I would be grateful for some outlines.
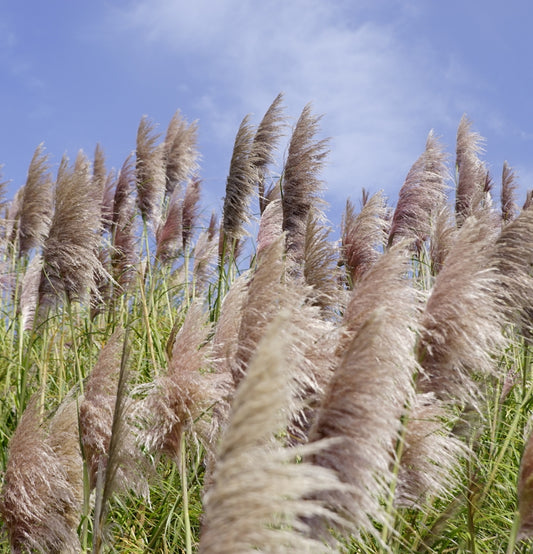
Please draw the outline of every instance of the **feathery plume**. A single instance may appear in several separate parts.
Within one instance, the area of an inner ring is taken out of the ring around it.
[[[509,321],[515,322],[522,326],[522,330],[529,339],[530,335],[529,328],[531,324],[531,307],[533,303],[533,278],[531,274],[531,266],[533,262],[533,254],[531,250],[531,245],[533,241],[533,210],[523,210],[515,219],[504,226],[496,241],[492,256],[492,260],[499,272],[500,276],[501,289],[495,292],[506,306],[506,316]]]
[[[304,282],[311,287],[310,296],[311,302],[319,307],[325,312],[332,312],[341,304],[342,295],[338,285],[339,279],[339,273],[337,265],[338,251],[328,239],[332,230],[321,223],[313,208],[309,212],[307,222],[304,246],[303,269]]]
[[[287,349],[290,342],[290,327],[285,316],[281,315],[268,327],[233,403],[231,418],[220,445],[212,485],[204,496],[204,519],[199,548],[200,554],[245,552],[258,550],[268,552],[292,551],[297,552],[325,552],[329,550],[322,542],[309,537],[309,530],[304,521],[313,517],[332,516],[318,500],[310,499],[324,489],[339,490],[342,486],[331,472],[304,462],[295,464],[295,457],[312,453],[311,447],[297,448],[282,448],[275,440],[275,435],[283,429],[287,422],[284,410],[290,396],[290,372],[286,371]]]
[[[9,204],[7,208],[7,218],[6,218],[4,234],[6,240],[9,244],[14,245],[18,235],[19,219],[21,204],[24,191],[24,187],[20,187],[16,192],[13,199]]]
[[[120,451],[119,456],[123,463],[119,468],[113,468],[121,477],[121,487],[142,487],[142,483],[134,480],[140,456],[135,447],[135,442],[133,438],[133,431],[128,422],[124,412],[122,422],[115,422],[117,411],[117,401],[124,403],[124,398],[118,396],[123,370],[124,331],[118,328],[109,339],[102,349],[97,361],[86,382],[84,398],[80,405],[79,414],[81,442],[85,459],[88,465],[91,489],[96,486],[99,474],[105,474],[111,454],[110,447],[114,430],[113,425],[120,423],[121,429]],[[119,486],[118,481],[114,486]]]
[[[383,509],[382,503],[393,480],[394,446],[398,439],[405,406],[411,403],[414,393],[413,376],[417,366],[413,356],[416,327],[416,305],[407,293],[392,302],[387,298],[365,320],[344,352],[343,358],[332,377],[310,433],[310,442],[328,438],[339,439],[334,445],[312,456],[310,462],[334,470],[342,482],[349,484],[351,488],[347,493],[330,492],[321,497],[328,505],[351,523],[346,531],[357,532],[363,530],[376,534],[373,521],[386,525],[390,524]],[[314,521],[316,534],[322,532],[319,525]]]
[[[193,272],[196,292],[203,290],[209,279],[216,264],[216,259],[218,248],[218,237],[212,233],[211,224],[208,228],[200,233],[194,247],[194,251]],[[215,222],[214,214],[212,214],[213,231]]]
[[[384,253],[377,261],[363,276],[357,283],[350,295],[344,314],[339,342],[338,352],[340,357],[361,326],[371,313],[384,303],[392,305],[397,301],[403,303],[415,301],[420,302],[419,298],[414,295],[414,291],[405,285],[409,258],[404,243],[398,243]]]
[[[39,288],[43,266],[43,259],[40,254],[36,254],[30,261],[26,269],[22,282],[20,298],[20,310],[22,318],[21,326],[25,330],[30,330],[33,326],[34,320],[38,302]]]
[[[505,224],[516,218],[517,206],[515,199],[515,193],[518,187],[515,174],[506,161],[503,163],[502,176],[501,201],[502,222]]]
[[[195,178],[190,180],[186,188],[183,201],[182,216],[182,230],[183,250],[190,244],[198,218],[199,212],[199,206],[201,187],[201,182],[199,178]]]
[[[138,128],[136,146],[136,164],[135,168],[137,191],[137,204],[144,221],[151,223],[156,230],[160,221],[163,197],[165,190],[165,179],[164,150],[163,145],[158,145],[159,134],[155,134],[155,124],[143,115]]]
[[[145,421],[142,442],[147,445],[148,451],[165,453],[179,461],[181,441],[185,432],[194,428],[207,445],[208,425],[206,419],[202,418],[224,393],[225,381],[229,384],[228,375],[205,372],[210,363],[210,346],[207,340],[210,329],[200,301],[195,301],[190,307],[180,330],[175,339],[167,372],[156,379],[150,387],[138,413],[141,420]]]
[[[50,421],[49,428],[48,443],[62,464],[75,501],[74,505],[66,506],[64,515],[72,529],[76,530],[79,524],[84,493],[83,472],[83,460],[80,445],[78,414],[79,399],[66,398],[58,408]]]
[[[30,249],[42,246],[51,225],[52,209],[52,182],[49,171],[48,155],[44,153],[44,146],[41,142],[35,151],[29,167],[26,183],[22,190],[20,201],[19,216],[19,255],[27,254]]]
[[[112,170],[105,176],[105,181],[103,185],[103,189],[101,201],[101,211],[102,231],[106,231],[110,232],[113,220],[113,207],[116,190],[117,181],[117,177],[114,170]]]
[[[178,109],[173,116],[168,126],[164,142],[164,160],[166,179],[166,191],[169,196],[174,192],[177,186],[192,176],[199,167],[197,161],[199,155],[197,149],[197,138],[198,128],[197,121],[189,124]]]
[[[313,306],[306,300],[309,294],[299,281],[288,281],[287,294],[292,298],[291,315],[290,319],[292,339],[288,352],[287,364],[293,368],[292,376],[294,393],[287,408],[289,419],[287,434],[287,441],[288,445],[303,444],[307,442],[310,428],[323,398],[324,393],[336,367],[336,353],[338,334],[336,326],[331,317],[326,319],[318,306]]]
[[[487,179],[488,174],[484,164],[480,160],[478,156],[483,150],[484,139],[477,133],[471,130],[472,123],[464,114],[459,124],[457,133],[456,156],[456,166],[458,175],[456,187],[456,199],[455,208],[457,225],[461,226],[465,218],[473,214],[479,209],[486,194]]]
[[[283,276],[285,271],[283,240],[286,237],[282,236],[268,248],[263,251],[263,255],[258,260],[258,265],[250,281],[245,302],[242,307],[242,314],[235,358],[231,370],[236,387],[237,387],[245,373],[250,360],[267,326],[288,299],[283,282]]]
[[[269,202],[264,209],[260,219],[257,237],[256,252],[258,256],[263,250],[271,245],[281,235],[282,231],[283,212],[280,198]]]
[[[440,143],[431,131],[427,138],[425,150],[410,169],[403,185],[400,190],[397,205],[393,215],[388,241],[391,246],[398,237],[411,239],[418,248],[428,239],[431,233],[431,223],[435,216],[446,203],[447,177],[446,156]]]
[[[213,338],[213,359],[215,371],[219,373],[231,372],[231,367],[234,363],[234,359],[237,349],[239,331],[252,275],[252,271],[249,270],[242,273],[232,284],[228,292],[224,297],[221,308],[219,317],[217,321]]]
[[[464,442],[451,434],[445,422],[453,421],[450,407],[428,394],[418,394],[411,408],[406,425],[403,453],[401,457],[395,501],[398,506],[419,509],[423,509],[428,500],[437,497],[444,497],[461,482],[460,461],[468,455],[468,449]]]
[[[268,166],[274,162],[274,153],[285,126],[285,117],[282,103],[284,94],[280,93],[271,104],[258,127],[253,140],[251,150],[251,160],[257,172],[257,181],[260,212],[262,215],[268,203],[265,193],[265,181],[267,177]]]
[[[113,277],[123,291],[133,279],[135,275],[134,269],[138,261],[138,255],[136,247],[137,239],[135,232],[135,204],[132,194],[135,181],[133,163],[130,155],[125,161],[120,171],[115,192],[113,208],[112,241],[111,263],[113,270]]]
[[[47,440],[46,435],[39,422],[39,405],[35,396],[30,402],[21,418],[10,442],[8,460],[0,501],[0,513],[8,531],[12,552],[27,552],[31,551],[50,552],[77,552],[81,549],[76,531],[77,523],[73,526],[71,515],[76,512],[79,506],[77,492],[69,481],[67,472],[61,460]]]
[[[88,292],[97,290],[95,278],[103,269],[97,255],[100,238],[100,207],[94,200],[89,171],[89,163],[84,154],[80,151],[73,167],[68,167],[68,159],[64,157],[59,168],[55,194],[55,209],[49,233],[43,247],[43,269],[39,289],[39,305],[52,304],[63,293],[69,301],[82,301],[87,298]]]
[[[315,138],[319,128],[320,117],[314,116],[311,111],[311,105],[307,104],[304,108],[293,131],[290,141],[283,175],[282,190],[283,229],[287,234],[287,250],[297,262],[302,262],[304,246],[306,221],[311,207],[318,207],[319,199],[322,183],[318,175],[324,164],[327,153],[328,139],[319,140]]]
[[[434,392],[437,398],[444,399],[454,398],[460,403],[476,405],[476,399],[481,393],[479,383],[475,382],[474,374],[485,376],[494,374],[496,370],[494,356],[503,345],[501,328],[503,321],[500,301],[495,293],[499,286],[499,276],[490,257],[495,238],[494,228],[488,216],[480,218],[472,216],[465,220],[454,244],[447,256],[443,267],[437,276],[426,305],[421,322],[421,333],[417,348],[417,355],[423,370],[418,382],[419,389],[423,392]]]
[[[362,203],[361,211],[356,216],[354,207],[351,201],[347,200],[345,211],[343,216],[341,241],[342,247],[342,258],[346,266],[350,288],[372,267],[379,257],[386,240],[388,226],[387,217],[388,211],[382,191],[379,191]],[[363,197],[366,192],[363,188]]]
[[[254,134],[254,128],[250,123],[248,114],[242,121],[236,136],[226,186],[226,193],[224,201],[222,226],[224,238],[232,240],[241,239],[244,235],[244,225],[249,222],[248,208],[255,181],[255,170],[250,156]]]
[[[531,189],[526,192],[526,198],[523,205],[523,210],[529,209],[533,204],[533,189]]]
[[[92,172],[92,183],[96,202],[101,205],[103,200],[104,190],[107,179],[107,172],[105,164],[105,154],[101,145],[97,143],[94,153]]]
[[[436,215],[433,226],[429,248],[429,254],[431,262],[432,275],[438,274],[445,262],[446,257],[455,239],[457,229],[453,215],[449,206],[444,206]]]
[[[180,189],[175,189],[171,195],[168,204],[165,223],[157,229],[156,236],[156,257],[160,262],[165,263],[178,255],[183,245],[182,230],[183,232],[182,218],[183,204],[180,195]]]
[[[233,283],[223,300],[219,317],[217,321],[212,342],[212,352],[213,368],[216,373],[228,376],[233,379],[232,370],[237,364],[236,360],[239,332],[243,315],[243,307],[246,301],[251,274],[250,269],[240,275]],[[222,428],[224,428],[229,415],[231,394],[228,394],[228,399],[223,399],[214,407],[211,428],[209,434],[211,443],[214,444]]]

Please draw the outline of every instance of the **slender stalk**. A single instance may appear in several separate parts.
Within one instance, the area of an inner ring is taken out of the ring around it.
[[[389,516],[393,516],[395,494],[400,468],[401,459],[405,448],[405,440],[407,429],[406,422],[407,424],[407,416],[402,416],[402,426],[399,438],[398,437],[396,448],[396,457],[392,473],[392,480],[389,487],[389,494],[386,503],[386,512]],[[383,545],[388,545],[390,540],[392,530],[391,526],[385,524],[382,529],[381,538]]]
[[[83,394],[84,390],[84,386],[83,382],[84,378],[82,373],[78,350],[77,338],[75,330],[72,307],[71,301],[67,297],[66,304],[67,314],[71,333],[72,347],[74,354],[76,373],[78,378],[78,382],[80,389],[80,393]]]
[[[183,507],[183,515],[185,530],[186,554],[192,554],[192,536],[190,520],[187,474],[187,466],[186,447],[184,438],[182,436],[180,454],[180,467],[182,491]]]

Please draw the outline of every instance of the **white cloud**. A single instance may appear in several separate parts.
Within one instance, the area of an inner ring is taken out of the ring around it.
[[[296,119],[305,104],[312,100],[315,113],[323,113],[322,127],[324,135],[332,137],[332,149],[325,175],[330,193],[339,197],[358,196],[362,187],[385,188],[394,194],[401,185],[406,172],[424,147],[426,135],[433,126],[440,135],[439,125],[449,125],[444,87],[446,76],[440,74],[433,52],[425,51],[423,39],[409,45],[399,38],[394,21],[362,19],[366,10],[356,11],[351,2],[329,3],[309,0],[248,2],[241,0],[178,2],[171,0],[145,0],[136,2],[117,19],[125,32],[135,31],[148,48],[163,48],[191,64],[197,64],[196,71],[214,75],[215,86],[199,95],[197,105],[207,117],[201,123],[211,125],[215,135],[226,141],[231,140],[243,115],[251,111],[259,118],[279,91],[284,91],[289,114]],[[458,60],[453,60],[453,81],[456,86],[465,74]],[[407,6],[407,17],[412,16],[412,9]]]

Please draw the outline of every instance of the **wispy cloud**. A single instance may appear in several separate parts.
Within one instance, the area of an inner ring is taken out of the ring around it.
[[[325,114],[322,124],[324,135],[332,136],[332,150],[326,173],[329,192],[344,197],[348,190],[358,194],[362,186],[378,189],[395,183],[399,189],[405,173],[421,151],[430,128],[444,121],[445,102],[431,77],[430,61],[424,53],[408,47],[400,40],[395,21],[370,20],[365,9],[355,9],[348,3],[328,3],[309,1],[286,2],[273,0],[253,4],[234,0],[213,3],[208,0],[199,0],[193,4],[168,0],[142,1],[134,3],[114,18],[123,33],[135,32],[146,48],[156,50],[162,48],[195,67],[193,71],[215,76],[221,87],[201,91],[197,107],[212,116],[217,133],[234,135],[237,121],[247,112],[254,112],[259,117],[279,91],[284,91],[289,111],[296,118],[307,101],[313,101],[316,112]],[[219,136],[225,141],[230,136]]]

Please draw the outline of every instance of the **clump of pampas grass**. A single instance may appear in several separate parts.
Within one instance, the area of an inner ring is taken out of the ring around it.
[[[186,431],[193,431],[209,448],[209,412],[224,395],[229,383],[229,375],[224,373],[213,373],[209,371],[211,363],[211,346],[207,339],[211,329],[207,322],[201,301],[195,301],[188,310],[183,323],[174,341],[167,371],[161,375],[148,387],[146,395],[136,410],[136,417],[143,422],[140,438],[150,452],[165,453],[176,461],[180,458],[182,440]]]
[[[337,440],[334,445],[312,456],[310,462],[334,470],[342,481],[351,487],[347,492],[332,491],[320,497],[334,510],[351,523],[343,532],[354,533],[365,531],[378,535],[373,522],[388,526],[391,522],[384,508],[389,488],[394,481],[395,445],[399,439],[406,406],[412,403],[415,391],[413,377],[418,367],[413,355],[416,334],[418,308],[415,293],[405,279],[403,283],[404,291],[393,299],[384,287],[375,292],[382,297],[380,302],[372,302],[374,308],[364,316],[353,330],[327,388],[309,436],[310,443],[327,438]],[[313,524],[316,534],[324,534],[323,522],[317,520]]]
[[[129,488],[142,492],[146,491],[144,479],[138,479],[142,467],[140,451],[136,447],[135,436],[131,421],[131,403],[126,394],[126,380],[124,352],[125,331],[119,327],[111,336],[102,349],[95,365],[86,381],[83,399],[79,411],[81,443],[88,468],[91,488],[95,488],[104,475],[107,480],[113,471],[117,474],[113,478],[113,490],[125,490]]]
[[[419,389],[424,392],[432,392],[440,399],[453,399],[461,405],[475,405],[484,392],[478,377],[488,377],[497,373],[495,356],[505,344],[502,329],[504,322],[500,292],[500,278],[491,255],[496,234],[490,217],[483,215],[479,218],[472,216],[464,221],[462,228],[448,254],[432,288],[421,321],[421,333],[417,348],[417,355],[423,370],[418,382]]]
[[[323,448],[324,444],[294,448],[283,448],[275,437],[287,424],[286,406],[291,396],[291,372],[286,363],[286,352],[291,340],[288,314],[282,313],[270,325],[259,345],[233,402],[229,423],[220,443],[212,485],[204,497],[204,518],[198,552],[219,554],[250,551],[277,552],[287,551],[316,553],[329,551],[328,546],[319,540],[313,539],[306,521],[315,517],[330,517],[336,520],[336,516],[325,508],[320,500],[311,499],[323,490],[340,490],[345,488],[332,472],[305,462],[295,463],[297,458]]]

